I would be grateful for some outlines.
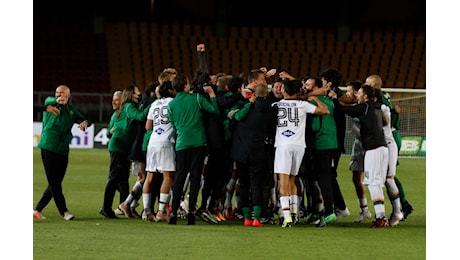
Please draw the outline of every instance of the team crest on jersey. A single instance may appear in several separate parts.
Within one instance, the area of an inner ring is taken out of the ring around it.
[[[161,128],[159,128],[154,131],[159,135],[161,135],[165,130]]]
[[[294,135],[295,133],[290,130],[287,130],[281,133],[281,134],[287,137],[290,137]]]

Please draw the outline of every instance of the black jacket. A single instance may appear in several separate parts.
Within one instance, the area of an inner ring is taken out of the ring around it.
[[[276,130],[277,118],[277,114],[278,110],[276,106],[272,106],[273,102],[273,99],[269,97],[258,97],[252,106],[251,110],[245,118],[237,123],[237,125],[233,135],[232,152],[232,158],[237,161],[246,163],[249,157],[251,157],[251,161],[254,162],[266,163],[267,157],[268,154],[273,151],[273,147]]]

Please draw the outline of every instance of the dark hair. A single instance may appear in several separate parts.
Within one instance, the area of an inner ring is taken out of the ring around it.
[[[155,82],[151,82],[145,86],[144,93],[147,97],[151,97],[152,95],[153,93],[155,97],[155,91],[156,87],[161,84]]]
[[[374,96],[375,102],[382,103],[383,103],[382,94],[381,89],[375,88],[374,89]]]
[[[320,73],[319,77],[323,78],[327,81],[332,83],[331,89],[332,88],[337,88],[342,81],[342,76],[340,72],[337,69],[333,68],[329,68]]]
[[[314,80],[314,86],[318,86],[316,87],[321,88],[322,86],[322,81],[320,77],[316,76],[308,76],[304,78],[304,82],[305,82],[310,79]]]
[[[166,81],[161,84],[159,88],[159,93],[161,97],[171,97],[175,96],[170,92],[174,92],[171,81]]]
[[[155,82],[151,82],[147,85],[146,86],[144,92],[146,95],[150,97],[152,93],[156,93],[155,92],[156,87],[160,84]]]
[[[302,86],[302,82],[299,80],[295,79],[293,80],[285,81],[284,83],[284,87],[285,91],[288,95],[292,96],[300,92]]]
[[[211,81],[210,73],[208,72],[204,72],[200,70],[197,70],[191,82],[191,89],[195,92],[199,93],[203,92],[203,86],[209,85],[210,79]]]
[[[188,80],[186,76],[183,74],[177,74],[175,78],[174,78],[172,82],[172,86],[176,91],[177,92],[182,92],[185,90],[185,86],[188,84]]]
[[[155,82],[150,82],[145,88],[144,93],[142,96],[142,100],[141,104],[145,107],[146,107],[150,104],[156,99],[155,92],[156,86],[160,85],[159,84]]]
[[[354,80],[356,81],[351,81],[346,83],[346,86],[352,86],[352,88],[354,91],[358,91],[359,89],[360,87],[361,89],[362,83],[362,82],[358,80]]]
[[[277,82],[279,82],[284,83],[284,79],[279,77],[277,77],[276,79],[275,77],[274,83]]]
[[[368,98],[368,99],[373,101],[375,96],[375,89],[369,85],[363,85],[362,84],[361,89],[363,89],[363,94],[366,94]]]
[[[233,77],[229,80],[228,85],[229,92],[234,93],[236,93],[237,92],[239,88],[241,88],[244,83],[244,79],[241,77]]]

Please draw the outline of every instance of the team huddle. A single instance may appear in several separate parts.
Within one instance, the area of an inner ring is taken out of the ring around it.
[[[399,107],[392,105],[389,94],[381,91],[382,79],[377,75],[369,75],[364,82],[352,81],[346,83],[347,91],[343,92],[339,87],[343,76],[335,69],[329,68],[317,75],[298,79],[283,71],[277,74],[275,69],[262,68],[251,70],[246,77],[221,73],[214,75],[208,71],[204,57],[204,44],[198,44],[197,49],[200,66],[192,80],[170,67],[158,75],[158,82],[149,84],[142,94],[137,86],[131,85],[113,94],[112,104],[114,111],[108,126],[110,165],[100,214],[107,218],[114,219],[121,215],[153,222],[166,221],[173,226],[182,218],[190,225],[196,225],[195,216],[212,225],[239,218],[245,226],[260,227],[264,225],[277,223],[283,227],[292,227],[304,217],[308,224],[325,227],[350,215],[337,180],[337,169],[340,157],[345,151],[344,145],[346,116],[352,118],[354,139],[349,169],[352,174],[360,211],[354,222],[360,223],[372,217],[366,198],[366,185],[375,211],[371,227],[378,228],[397,225],[412,213],[413,208],[407,200],[401,183],[396,176],[398,153],[401,143],[399,135]],[[81,123],[82,131],[91,124],[76,108],[61,99],[62,93],[56,90],[56,96],[47,98],[45,105],[62,107],[57,115],[44,111],[42,138],[38,146],[42,151],[42,159],[49,184],[42,198],[34,209],[34,218],[45,219],[41,212],[53,197],[64,220],[71,220],[75,217],[68,212],[61,186],[67,166],[69,151],[62,144],[51,143],[53,139],[62,140],[71,136],[70,129],[74,123]],[[392,206],[392,213],[385,212],[384,186]],[[119,206],[113,211],[112,207],[117,190],[120,194]],[[135,184],[129,188],[130,172],[138,177]],[[142,204],[143,208],[140,214],[135,209]],[[276,75],[270,88],[267,82]],[[196,204],[201,190],[201,205]]]

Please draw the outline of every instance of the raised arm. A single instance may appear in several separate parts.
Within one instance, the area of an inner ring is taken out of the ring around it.
[[[204,54],[205,50],[205,44],[201,43],[197,45],[197,52],[199,63],[199,67],[201,72],[205,73],[209,73],[206,62]]]

